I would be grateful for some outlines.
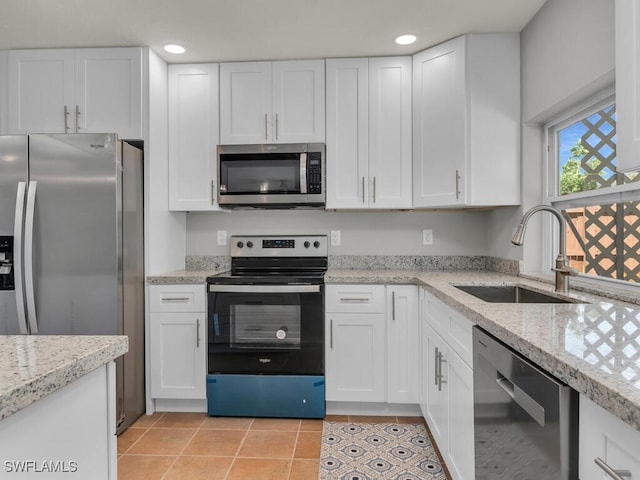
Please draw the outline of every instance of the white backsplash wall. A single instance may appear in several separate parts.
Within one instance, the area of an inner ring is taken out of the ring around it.
[[[187,255],[229,255],[229,246],[217,246],[216,235],[217,230],[225,230],[229,236],[236,234],[330,234],[331,230],[341,230],[341,246],[329,246],[329,254],[338,255],[489,255],[487,240],[489,236],[487,230],[489,211],[397,212],[339,212],[316,210],[235,210],[227,213],[187,213]],[[422,244],[422,229],[431,229],[433,233],[433,245],[427,246]]]

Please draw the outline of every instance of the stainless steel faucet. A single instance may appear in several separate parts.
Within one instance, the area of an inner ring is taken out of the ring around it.
[[[551,269],[555,272],[555,292],[569,292],[569,276],[577,275],[578,271],[574,268],[570,268],[566,251],[566,221],[561,212],[553,207],[543,205],[539,205],[531,208],[524,214],[521,221],[518,225],[511,241],[514,245],[519,246],[523,245],[527,223],[532,215],[539,211],[546,211],[554,215],[558,220],[560,225],[559,240],[559,251],[555,261],[555,268]]]

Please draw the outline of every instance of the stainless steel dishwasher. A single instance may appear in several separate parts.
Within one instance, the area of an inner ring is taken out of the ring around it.
[[[478,327],[473,328],[475,468],[476,480],[516,479],[521,480],[578,480],[578,393],[542,370]]]

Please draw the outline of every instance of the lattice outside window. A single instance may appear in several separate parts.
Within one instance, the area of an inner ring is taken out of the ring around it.
[[[556,197],[551,199],[552,204],[562,209],[568,219],[567,236],[567,252],[571,265],[584,274],[633,282],[640,282],[640,176],[638,172],[623,174],[616,171],[616,127],[615,104],[606,102],[594,108],[585,109],[583,113],[576,115],[570,120],[549,127],[548,135],[553,138],[551,142],[556,148],[550,152],[550,162],[556,173],[555,193]],[[625,186],[625,198],[618,201],[611,201],[611,192],[616,192],[621,185],[639,185],[637,190]]]

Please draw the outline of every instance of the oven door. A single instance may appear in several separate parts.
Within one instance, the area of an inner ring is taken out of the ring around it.
[[[323,285],[209,285],[208,300],[208,373],[263,374],[296,374],[315,375],[324,373],[324,356]]]

